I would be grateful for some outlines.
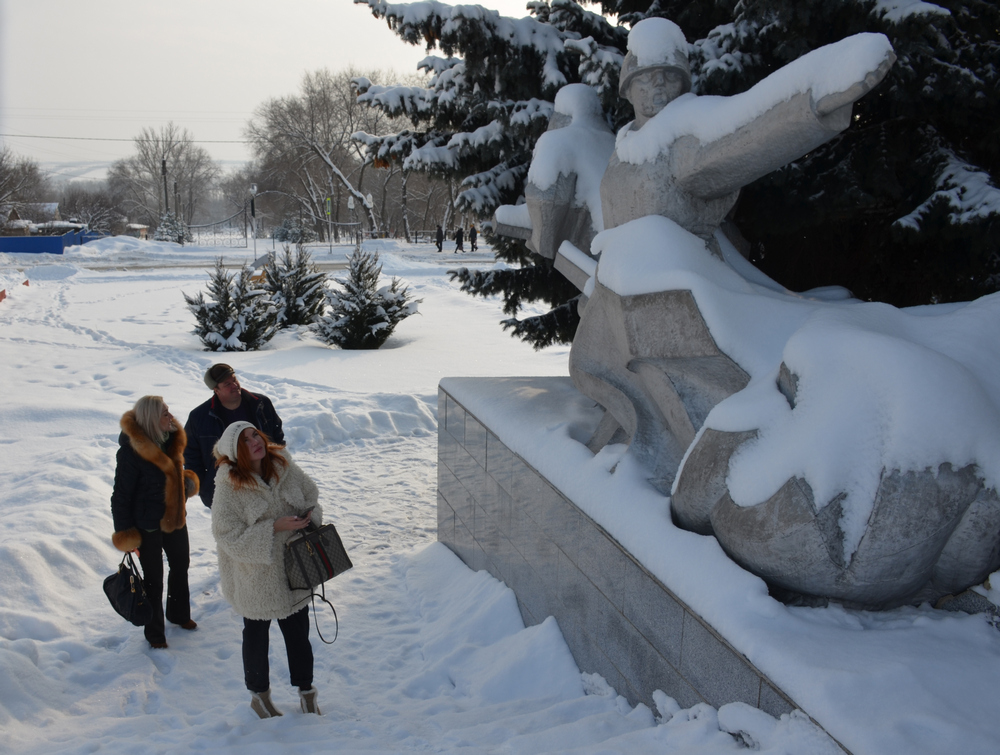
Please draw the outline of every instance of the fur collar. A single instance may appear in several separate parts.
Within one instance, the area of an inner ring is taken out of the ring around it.
[[[169,436],[165,451],[147,436],[138,423],[133,410],[129,410],[122,417],[120,424],[122,430],[128,438],[132,448],[140,458],[153,464],[164,473],[166,480],[164,492],[165,512],[159,526],[163,532],[168,533],[184,527],[186,520],[186,513],[184,481],[183,455],[187,439],[183,428],[178,425],[176,431]]]

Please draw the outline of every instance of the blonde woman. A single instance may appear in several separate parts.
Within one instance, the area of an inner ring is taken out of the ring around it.
[[[284,448],[269,441],[268,437],[249,422],[234,422],[228,426],[215,446],[217,469],[211,527],[217,543],[221,588],[226,599],[244,619],[242,655],[246,688],[251,692],[251,708],[261,719],[283,715],[271,701],[268,656],[270,622],[276,619],[285,641],[291,684],[298,688],[302,712],[320,714],[313,679],[313,651],[309,640],[308,599],[310,592],[289,588],[284,562],[285,544],[294,533],[305,528],[310,522],[321,523],[317,485],[295,464]]]
[[[143,396],[121,419],[116,471],[111,503],[115,531],[111,541],[122,552],[138,550],[145,591],[152,606],[152,617],[144,628],[145,637],[153,648],[166,648],[165,619],[187,630],[193,630],[198,626],[191,618],[188,580],[189,544],[186,526],[186,499],[199,491],[196,474],[185,469],[182,461],[187,437],[160,396]],[[167,586],[166,613],[163,608],[163,557],[165,553],[169,567]]]

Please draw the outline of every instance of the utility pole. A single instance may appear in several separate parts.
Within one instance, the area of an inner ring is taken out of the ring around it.
[[[255,183],[250,186],[250,195],[251,233],[253,240],[254,257],[256,260],[256,221],[255,198],[257,191],[257,184]]]
[[[167,179],[167,174],[166,159],[164,158],[161,163],[161,171],[163,182],[163,188],[165,207],[165,212],[169,212],[169,199]]]

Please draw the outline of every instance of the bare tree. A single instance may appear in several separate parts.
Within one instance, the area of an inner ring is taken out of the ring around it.
[[[332,211],[336,221],[343,209],[342,201],[352,196],[355,208],[365,216],[370,230],[377,230],[384,213],[369,200],[366,188],[366,173],[369,169],[362,156],[361,145],[350,139],[355,132],[378,130],[386,118],[382,113],[358,104],[350,82],[360,74],[352,68],[336,73],[323,69],[304,75],[298,94],[267,101],[257,109],[244,132],[253,145],[254,153],[268,177],[268,186],[284,191],[298,202],[300,213],[321,231],[325,231],[325,199],[330,196],[338,201]],[[378,72],[367,74],[371,78],[379,77]]]
[[[72,181],[63,187],[59,201],[60,213],[64,219],[79,222],[87,225],[92,230],[100,233],[119,234],[125,231],[126,219],[119,206],[119,198],[114,196],[104,181],[91,185],[81,181]]]
[[[39,201],[45,188],[45,181],[37,164],[28,158],[19,156],[8,147],[4,146],[0,151],[0,207],[21,205]]]
[[[125,208],[134,218],[155,226],[169,207],[180,204],[171,208],[188,224],[194,221],[201,207],[208,199],[212,184],[221,172],[218,165],[212,161],[206,150],[194,144],[191,134],[171,122],[157,131],[146,127],[134,140],[135,154],[113,164],[108,172],[110,188],[122,197]],[[161,171],[165,160],[167,173],[165,181]]]

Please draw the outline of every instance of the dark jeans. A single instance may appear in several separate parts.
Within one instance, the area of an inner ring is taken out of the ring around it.
[[[311,688],[313,679],[313,653],[309,638],[309,619],[308,606],[277,622],[284,639],[290,675],[291,684],[302,689]],[[269,662],[268,657],[270,620],[256,620],[244,618],[243,643],[242,649],[246,688],[252,692],[259,693],[269,689]]]
[[[190,601],[188,580],[189,552],[188,531],[185,527],[168,534],[158,530],[151,532],[141,531],[142,539],[139,551],[139,559],[143,574],[143,583],[152,608],[152,617],[144,628],[145,638],[152,643],[165,643],[165,629],[164,618],[176,624],[182,624],[190,620]],[[165,553],[168,562],[167,597],[165,618],[163,607],[163,557]]]

